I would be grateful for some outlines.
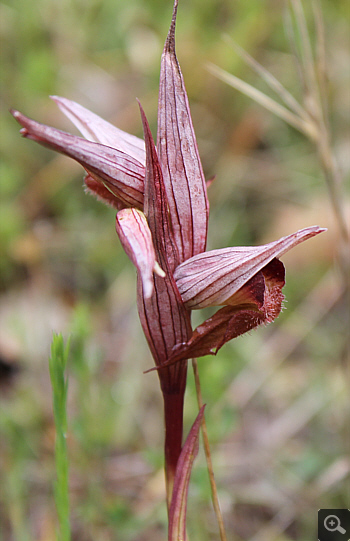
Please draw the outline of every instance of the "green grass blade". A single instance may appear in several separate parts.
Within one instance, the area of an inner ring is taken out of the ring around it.
[[[51,346],[51,356],[49,360],[49,366],[53,397],[53,407],[56,432],[55,451],[56,474],[57,478],[55,484],[55,501],[58,519],[59,528],[57,537],[58,541],[70,541],[71,537],[70,529],[69,510],[68,461],[67,440],[67,415],[66,406],[67,402],[68,380],[65,372],[68,358],[69,344],[65,346],[62,335],[54,335]]]

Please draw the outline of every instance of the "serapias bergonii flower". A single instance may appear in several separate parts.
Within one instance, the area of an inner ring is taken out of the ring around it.
[[[169,507],[174,474],[182,443],[182,415],[188,358],[216,353],[228,341],[260,325],[272,322],[281,311],[285,278],[284,266],[278,258],[298,244],[325,230],[317,226],[308,227],[266,245],[254,247],[235,247],[205,252],[209,210],[206,185],[191,118],[189,105],[182,75],[175,53],[175,27],[177,4],[175,0],[172,21],[162,54],[159,91],[157,145],[153,140],[145,114],[140,106],[145,141],[121,131],[75,102],[59,97],[52,97],[65,115],[70,118],[86,139],[46,126],[28,118],[16,110],[11,112],[22,126],[21,132],[23,136],[71,157],[80,163],[86,170],[85,184],[88,190],[104,202],[117,208],[116,230],[126,252],[137,268],[138,280],[137,302],[140,320],[157,368],[164,399],[165,415],[165,450]],[[224,306],[193,331],[189,317],[192,310],[208,306]]]

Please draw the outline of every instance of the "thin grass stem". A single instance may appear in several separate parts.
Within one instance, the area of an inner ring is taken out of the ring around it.
[[[280,98],[294,113],[302,118],[306,121],[310,121],[309,115],[289,91],[263,66],[258,62],[246,51],[242,48],[228,35],[224,35],[224,39],[235,51],[264,81],[273,91],[277,93]]]
[[[54,490],[56,508],[58,520],[58,524],[57,541],[70,541],[71,537],[70,522],[69,487],[69,469],[67,443],[67,402],[68,378],[65,372],[68,358],[69,348],[69,343],[65,347],[62,335],[54,335],[51,346],[51,356],[49,360],[49,367],[53,396],[53,408],[56,433],[55,448],[56,480]]]
[[[324,121],[327,129],[329,131],[328,113],[327,86],[327,71],[326,52],[325,29],[321,6],[319,0],[313,0],[312,4],[313,8],[316,31],[316,57],[315,67],[319,90]]]
[[[220,541],[227,541],[227,538],[220,506],[214,473],[211,455],[208,433],[204,414],[201,425],[205,455],[206,457],[207,466],[211,488],[213,505],[219,528],[220,536]],[[197,398],[199,409],[201,409],[203,405],[199,374],[197,360],[192,358],[192,365],[194,376]]]
[[[304,134],[316,147],[320,166],[323,172],[328,190],[330,202],[340,232],[339,262],[344,278],[346,286],[350,288],[349,268],[350,264],[349,249],[349,234],[346,221],[341,190],[342,182],[341,175],[336,163],[332,147],[329,127],[326,85],[326,61],[324,27],[321,9],[318,0],[313,0],[313,4],[316,32],[316,60],[314,57],[309,33],[301,0],[289,0],[290,9],[286,13],[286,29],[291,49],[295,59],[304,95],[305,111],[302,107],[303,115],[300,110],[298,102],[290,99],[290,94],[271,74],[237,45],[233,44],[239,55],[249,64],[292,110],[286,108],[254,87],[214,65],[209,65],[208,69],[215,76],[249,97]]]
[[[341,184],[340,173],[335,160],[330,138],[326,85],[326,63],[324,27],[321,9],[319,3],[313,2],[313,6],[316,30],[316,45],[317,57],[315,61],[313,56],[310,37],[301,0],[290,0],[301,42],[301,60],[297,52],[295,32],[292,34],[291,43],[299,64],[301,64],[302,78],[305,85],[305,100],[309,113],[315,118],[316,136],[312,141],[316,144],[320,165],[323,172],[328,190],[331,205],[338,225],[341,240],[340,253],[340,263],[347,287],[349,285],[349,258],[347,254],[349,241],[349,235],[344,212],[340,188]]]
[[[319,94],[315,69],[315,64],[312,50],[311,41],[302,4],[300,0],[291,0],[292,7],[295,17],[298,30],[301,40],[301,52],[305,77],[310,96],[314,98],[318,114],[321,113],[321,109],[319,97]]]
[[[285,31],[295,64],[297,73],[300,83],[302,89],[302,93],[306,94],[307,87],[304,75],[302,63],[300,57],[297,46],[297,40],[291,14],[290,9],[285,9],[284,14],[284,25]]]
[[[208,70],[214,75],[231,86],[252,99],[301,132],[313,139],[317,136],[314,125],[311,121],[306,121],[262,92],[251,85],[231,74],[213,64],[208,64]]]

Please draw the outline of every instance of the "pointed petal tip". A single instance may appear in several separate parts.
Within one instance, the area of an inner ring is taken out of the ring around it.
[[[61,97],[56,95],[50,95],[49,98],[55,102],[57,106],[58,104],[58,107],[64,98]]]
[[[178,4],[178,0],[175,0],[174,2],[172,18],[171,23],[168,34],[166,40],[164,48],[165,51],[174,52],[175,50],[175,33],[176,21]]]
[[[142,122],[143,126],[144,136],[145,144],[146,146],[146,131],[152,138],[152,142],[153,140],[153,138],[151,134],[151,130],[150,129],[148,120],[144,109],[139,99],[137,98],[136,97],[136,101],[139,107]]]
[[[178,4],[178,0],[174,0],[173,11],[171,25],[171,29],[175,30],[176,21],[177,13]]]
[[[14,109],[10,109],[10,112],[15,119],[22,127],[19,132],[23,137],[27,137],[29,135],[29,131],[28,130],[25,126],[25,121],[29,121],[30,119],[24,115],[19,111]]]
[[[139,99],[137,97],[136,99],[137,103],[139,107],[140,112],[142,121],[144,121],[145,118],[146,120],[146,116],[143,108]]]
[[[21,124],[22,124],[22,121],[27,118],[19,111],[15,109],[11,108],[10,111],[10,112],[15,119]]]
[[[49,98],[55,102],[61,109],[62,105],[63,107],[69,104],[80,105],[75,102],[64,97],[56,95],[50,95]]]
[[[73,101],[66,98],[62,96],[54,95],[49,95],[49,98],[56,102],[66,102],[64,101],[71,103],[77,103]]]
[[[164,184],[166,189],[175,240],[179,253],[180,260],[184,261],[190,257],[205,250],[208,220],[208,202],[204,175],[192,121],[186,89],[180,67],[175,52],[175,30],[178,2],[175,0],[171,23],[162,54],[158,106],[158,119],[157,152],[163,175]]]
[[[290,238],[294,237],[294,238],[296,242],[294,246],[319,234],[323,232],[327,231],[327,228],[321,227],[317,225],[313,225],[315,226],[310,226],[299,230],[293,234],[287,236],[286,238]],[[288,250],[290,249],[289,247]]]
[[[327,231],[327,228],[317,225],[313,225],[315,226],[311,226],[307,228],[304,229],[310,229],[310,230],[312,229],[317,233],[325,231]]]
[[[23,118],[25,118],[24,115],[17,110],[14,109],[10,109],[10,112],[17,122],[23,126]],[[24,127],[22,127],[19,132],[21,136],[26,137],[28,134],[28,130]]]

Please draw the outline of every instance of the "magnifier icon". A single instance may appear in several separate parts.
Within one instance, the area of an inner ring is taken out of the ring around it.
[[[346,533],[345,529],[341,527],[340,519],[335,515],[328,515],[325,519],[324,521],[324,525],[327,530],[331,532],[337,531],[341,533],[342,534]]]

